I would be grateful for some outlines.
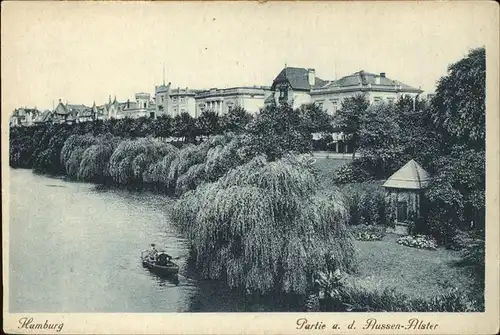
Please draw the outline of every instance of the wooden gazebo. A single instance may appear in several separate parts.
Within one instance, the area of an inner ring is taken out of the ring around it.
[[[416,219],[420,214],[420,210],[421,198],[425,188],[428,186],[430,179],[429,175],[417,162],[412,159],[390,177],[383,185],[386,190],[386,198],[391,216],[395,222],[396,226],[396,232],[406,233],[408,223]]]

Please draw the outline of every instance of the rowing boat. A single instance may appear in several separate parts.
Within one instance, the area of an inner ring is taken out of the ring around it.
[[[141,255],[142,261],[143,266],[155,273],[162,276],[176,276],[179,271],[179,266],[171,261],[170,260],[161,262],[161,266],[158,262],[163,260],[162,255],[164,254],[159,254],[157,257],[157,262],[152,261],[148,256]]]

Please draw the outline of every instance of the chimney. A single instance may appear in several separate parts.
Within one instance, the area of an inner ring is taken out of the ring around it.
[[[308,71],[308,82],[310,86],[314,86],[315,84],[315,69],[309,68]]]
[[[386,73],[385,72],[381,72],[380,75],[381,78],[385,78],[386,77]]]

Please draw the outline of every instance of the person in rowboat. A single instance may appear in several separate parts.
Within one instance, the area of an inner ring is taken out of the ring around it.
[[[156,259],[158,252],[155,246],[155,244],[151,244],[151,247],[149,251],[148,257],[150,261],[155,262],[156,262]]]

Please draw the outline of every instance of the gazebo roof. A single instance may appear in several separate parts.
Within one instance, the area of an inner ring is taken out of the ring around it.
[[[415,161],[412,159],[406,164],[392,175],[382,186],[389,188],[408,189],[414,189],[416,190],[425,188],[429,184],[430,178],[429,174]]]

